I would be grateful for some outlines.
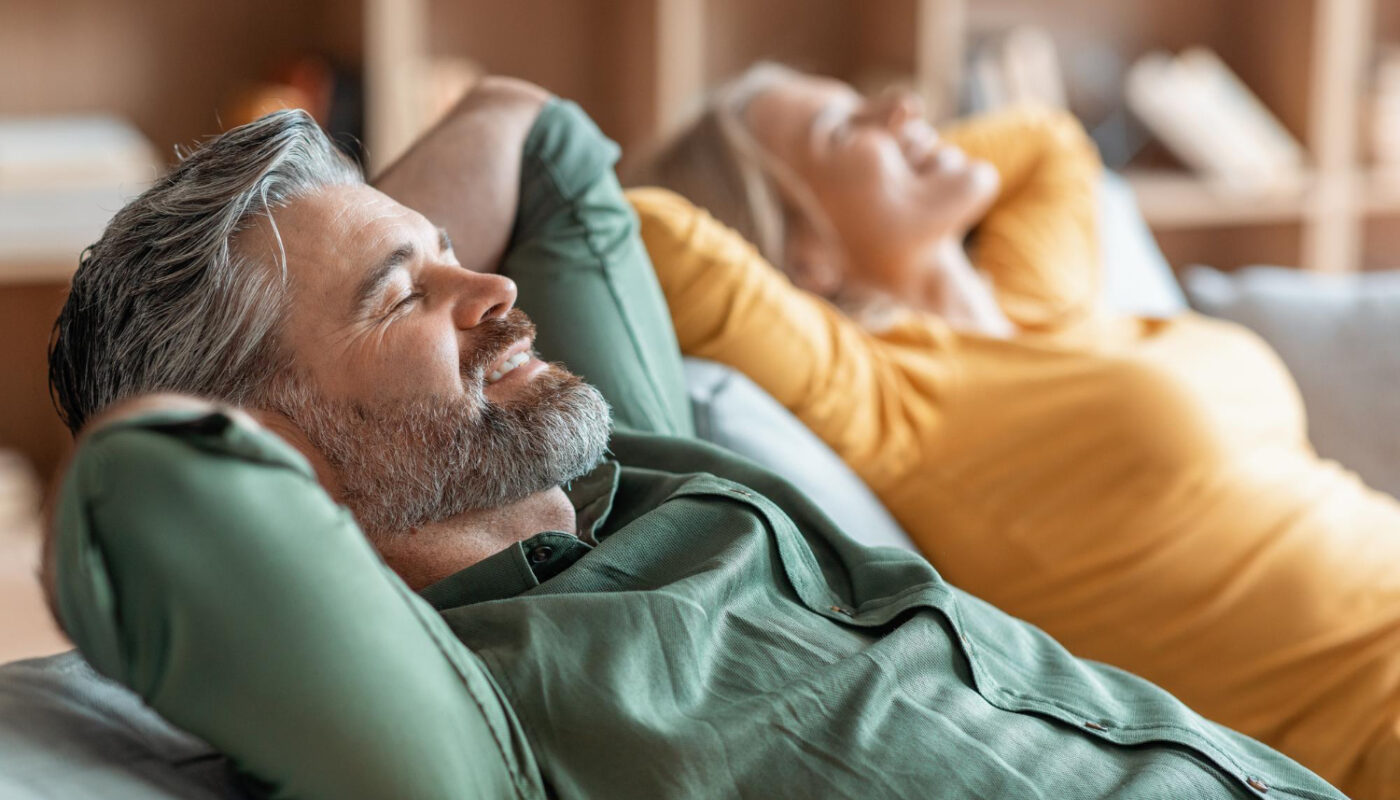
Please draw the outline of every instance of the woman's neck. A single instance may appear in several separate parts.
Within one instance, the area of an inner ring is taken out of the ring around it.
[[[905,277],[902,285],[884,287],[880,294],[902,306],[941,316],[956,329],[998,338],[1006,338],[1015,334],[1016,328],[1002,311],[989,284],[971,264],[959,236],[949,235],[905,257],[911,260],[890,273]]]

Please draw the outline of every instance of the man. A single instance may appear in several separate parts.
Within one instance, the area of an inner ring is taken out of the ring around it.
[[[280,796],[349,798],[530,797],[1336,797],[1338,793],[1302,768],[1259,744],[1200,719],[1157,688],[1110,668],[1075,660],[1041,633],[946,585],[921,558],[855,545],[781,478],[690,438],[675,343],[632,218],[610,169],[617,152],[575,108],[513,81],[488,81],[371,189],[361,184],[304,116],[279,113],[213,141],[120,215],[87,256],[59,322],[51,359],[54,389],[71,427],[86,430],[59,497],[50,552],[57,613],[96,668],[134,688],[166,717],[211,741]],[[619,427],[609,440],[607,408],[589,385],[531,355],[532,328],[515,301],[540,325],[535,348],[566,361],[609,399]],[[215,399],[151,396],[160,389]]]

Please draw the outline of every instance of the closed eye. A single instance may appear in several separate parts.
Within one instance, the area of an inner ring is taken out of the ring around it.
[[[390,309],[386,317],[396,314],[406,309],[425,296],[421,291],[414,291],[395,303]]]

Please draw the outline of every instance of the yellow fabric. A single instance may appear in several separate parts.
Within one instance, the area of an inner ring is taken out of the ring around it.
[[[738,367],[796,414],[859,472],[948,580],[1048,630],[1078,655],[1112,663],[1156,681],[1209,717],[1271,744],[1359,798],[1400,798],[1400,505],[1314,453],[1306,437],[1304,409],[1292,380],[1270,348],[1244,329],[1189,314],[1167,320],[1117,318],[1100,307],[1093,192],[1099,168],[1092,146],[1072,118],[1047,112],[1019,112],[977,121],[947,134],[972,154],[997,165],[1005,188],[975,237],[974,261],[993,278],[1003,310],[1026,332],[1008,341],[958,333],[931,314],[910,314],[884,333],[868,333],[825,302],[794,287],[738,236],[675,194],[652,188],[630,192],[684,352]]]

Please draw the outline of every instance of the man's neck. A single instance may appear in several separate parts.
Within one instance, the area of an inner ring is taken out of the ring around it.
[[[371,537],[371,542],[384,560],[411,588],[418,590],[500,551],[509,545],[548,530],[576,533],[577,522],[574,509],[561,487],[555,487],[498,508],[469,511],[452,518],[405,531]],[[252,413],[263,425],[279,435],[307,458],[322,486],[332,498],[342,503],[342,488],[334,470],[298,427],[284,416],[275,412],[258,410]]]
[[[574,508],[561,488],[556,487],[499,508],[471,511],[450,519],[402,532],[374,538],[372,542],[387,564],[414,590],[418,590],[488,557],[511,545],[547,530],[576,532],[576,518]]]

